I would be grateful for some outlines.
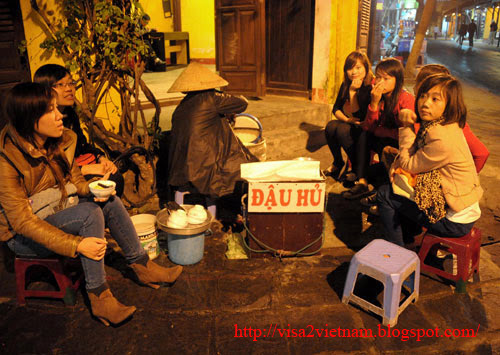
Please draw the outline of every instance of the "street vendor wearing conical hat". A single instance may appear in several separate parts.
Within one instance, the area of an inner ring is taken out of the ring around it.
[[[221,93],[216,88],[227,86],[228,82],[201,64],[193,62],[183,71],[168,91],[173,92],[183,92],[187,94],[174,111],[172,118],[171,142],[169,149],[169,184],[178,189],[194,189],[198,192],[211,198],[218,198],[232,193],[236,183],[240,178],[240,164],[256,160],[238,140],[232,130],[227,117],[244,111],[248,103],[244,97]]]

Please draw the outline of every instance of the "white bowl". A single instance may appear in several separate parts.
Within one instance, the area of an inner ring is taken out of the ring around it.
[[[95,197],[100,198],[106,198],[110,196],[113,192],[115,190],[116,184],[114,181],[108,180],[98,180],[90,183],[89,186],[91,192]]]

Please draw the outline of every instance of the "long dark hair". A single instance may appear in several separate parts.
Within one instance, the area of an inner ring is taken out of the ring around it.
[[[21,83],[13,87],[7,95],[5,106],[5,112],[9,122],[19,135],[33,145],[36,146],[35,137],[35,128],[42,116],[49,111],[51,104],[56,97],[56,92],[51,88],[45,85],[38,83]],[[48,137],[43,147],[47,150],[49,156],[48,163],[56,178],[60,186],[64,185],[64,177],[70,172],[70,167],[64,153],[59,147],[62,138],[56,138]],[[58,165],[60,169],[56,169],[54,164]]]
[[[403,90],[404,80],[404,69],[400,61],[394,58],[386,58],[377,64],[375,72],[380,71],[386,73],[386,74],[395,78],[395,87],[390,96],[390,97],[383,96],[384,104],[385,123],[389,126],[396,126],[395,121],[394,113],[393,112],[398,102],[400,94]]]
[[[22,83],[13,87],[8,93],[5,104],[5,113],[10,123],[16,130],[19,135],[34,145],[35,145],[35,127],[39,120],[49,109],[52,102],[56,97],[56,92],[47,86],[35,83]]]
[[[71,75],[68,69],[60,65],[56,64],[46,64],[37,69],[34,75],[33,81],[47,86],[52,88],[58,81],[62,79],[67,75]],[[74,129],[74,126],[78,124],[79,126],[79,118],[74,108],[70,106],[61,106],[60,109],[61,113],[65,116],[64,121],[65,126],[71,129]]]
[[[343,91],[341,94],[344,100],[349,100],[349,89],[352,82],[348,76],[347,71],[351,69],[356,65],[358,60],[361,62],[365,69],[366,74],[363,82],[362,86],[368,86],[372,83],[374,75],[372,73],[370,61],[367,56],[363,53],[359,51],[352,51],[347,57],[345,61],[343,70],[344,72],[344,84]]]
[[[418,101],[421,96],[436,86],[441,86],[442,92],[446,100],[446,106],[443,115],[444,120],[442,125],[450,124],[456,122],[457,122],[460,128],[464,127],[466,122],[467,110],[463,99],[462,88],[460,83],[457,79],[450,75],[444,74],[435,74],[429,76],[420,84],[415,102],[415,113],[416,111],[418,121],[421,121],[418,110]]]
[[[58,81],[62,79],[67,75],[70,75],[70,72],[64,67],[60,65],[56,64],[46,64],[37,69],[34,75],[33,81],[51,87]]]

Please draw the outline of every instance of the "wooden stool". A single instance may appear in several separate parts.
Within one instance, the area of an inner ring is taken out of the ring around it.
[[[19,305],[25,305],[27,297],[37,297],[58,298],[62,299],[66,305],[74,305],[76,302],[76,296],[75,291],[79,288],[83,274],[75,281],[72,280],[64,265],[64,260],[59,258],[45,258],[41,259],[21,257],[16,257],[15,262],[15,268],[17,291],[17,301]],[[30,267],[37,265],[45,268],[53,275],[59,289],[58,291],[36,290],[27,290],[26,288],[28,280],[26,278],[27,272]]]
[[[422,271],[431,272],[448,280],[466,282],[474,272],[477,273],[479,269],[480,252],[481,242],[481,231],[477,228],[473,227],[470,233],[462,237],[456,238],[449,238],[439,237],[428,233],[424,235],[421,247],[419,253],[420,262]],[[424,263],[428,254],[436,256],[437,250],[441,250],[457,255],[457,274],[455,275]]]

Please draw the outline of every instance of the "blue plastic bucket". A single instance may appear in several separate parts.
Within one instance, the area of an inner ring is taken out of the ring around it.
[[[181,265],[191,265],[199,262],[203,258],[205,234],[203,232],[199,234],[189,235],[181,235],[168,233],[168,255],[170,260],[175,263]]]

